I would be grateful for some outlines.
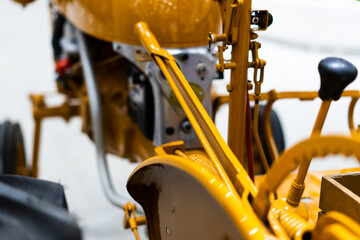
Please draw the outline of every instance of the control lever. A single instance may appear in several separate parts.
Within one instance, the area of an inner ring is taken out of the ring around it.
[[[318,68],[321,80],[321,84],[319,92],[319,96],[323,101],[321,106],[312,132],[311,137],[320,135],[328,111],[332,100],[336,101],[339,99],[344,89],[353,81],[354,81],[357,75],[357,70],[355,66],[346,60],[340,58],[330,57],[331,58],[326,58],[320,61]],[[298,206],[305,188],[304,182],[309,167],[310,161],[302,160],[300,163],[298,173],[289,190],[286,201],[291,205]]]
[[[322,60],[319,64],[318,69],[320,74],[321,82],[321,86],[319,92],[319,97],[323,100],[338,100],[346,86],[352,82],[356,78],[357,74],[357,70],[355,66],[349,62],[340,58],[330,57]]]
[[[332,100],[337,101],[340,97],[344,89],[356,78],[357,74],[357,70],[355,66],[349,62],[340,58],[330,57],[324,59],[320,61],[318,68],[320,74],[321,84],[320,88],[318,92],[319,96],[323,101],[318,114],[311,136],[320,135],[326,116]]]

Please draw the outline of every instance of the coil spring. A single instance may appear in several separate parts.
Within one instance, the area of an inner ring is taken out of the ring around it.
[[[303,218],[296,213],[292,207],[288,205],[282,200],[278,199],[277,201],[270,210],[268,213],[272,215],[268,217],[270,223],[274,230],[277,221],[281,225],[280,226],[285,232],[291,239],[307,239],[307,236],[309,236],[310,232],[314,227],[310,224]],[[276,223],[275,221],[270,221],[273,219],[277,219]],[[277,231],[280,233],[281,231]]]
[[[209,171],[213,173],[218,176],[219,176],[217,171],[213,165],[211,161],[204,156],[199,154],[193,154],[188,157],[196,163],[207,169]]]

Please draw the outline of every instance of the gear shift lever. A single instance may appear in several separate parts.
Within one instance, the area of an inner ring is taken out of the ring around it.
[[[319,64],[318,68],[321,80],[321,84],[319,92],[319,96],[323,101],[321,106],[312,132],[311,137],[320,135],[326,116],[332,100],[336,101],[339,99],[345,87],[355,80],[357,74],[357,70],[355,66],[344,59],[332,57],[323,59]],[[286,201],[291,205],[298,206],[305,187],[304,181],[308,170],[310,161],[303,161],[300,162],[298,173],[289,190]]]

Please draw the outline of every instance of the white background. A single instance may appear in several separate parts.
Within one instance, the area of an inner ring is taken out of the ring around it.
[[[254,5],[259,9],[267,9],[274,14],[274,24],[264,33],[259,33],[262,47],[258,55],[267,61],[263,90],[267,91],[274,88],[278,91],[305,90],[319,90],[319,77],[317,71],[317,64],[323,57],[336,56],[344,57],[360,67],[360,46],[358,23],[359,2],[353,1],[302,1],[310,6],[299,5],[295,7],[285,1],[275,1],[257,0]],[[31,156],[33,123],[30,102],[27,95],[31,92],[53,92],[55,88],[51,48],[50,25],[47,1],[39,0],[25,8],[8,0],[1,0],[0,5],[0,120],[9,119],[20,122],[23,129],[28,155]],[[80,119],[73,119],[68,123],[55,118],[44,121],[41,138],[40,163],[40,177],[64,184],[71,213],[82,227],[85,239],[134,239],[131,230],[123,230],[122,224],[123,216],[122,211],[110,205],[103,195],[98,179],[94,146],[90,140],[80,132],[81,124]],[[309,136],[321,101],[303,102],[294,100],[276,103],[275,107],[282,121],[288,147]],[[324,127],[326,133],[348,133],[347,122],[347,114],[348,100],[340,100],[332,105]],[[135,166],[124,161],[111,157],[111,167],[119,191],[126,195],[125,185],[127,178]],[[343,167],[359,166],[353,159],[331,158],[324,160],[315,160],[311,167],[316,170]],[[359,81],[347,88],[359,90]],[[222,108],[221,119],[226,118],[226,108]],[[224,124],[219,127],[223,135],[227,126]],[[355,117],[360,114],[356,109]]]

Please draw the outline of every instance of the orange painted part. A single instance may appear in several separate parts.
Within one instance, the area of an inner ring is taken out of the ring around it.
[[[208,32],[219,33],[221,25],[220,12],[216,2],[212,0],[135,0],[110,0],[106,1],[90,0],[57,0],[56,2],[60,10],[66,17],[71,22],[78,28],[86,33],[103,40],[114,42],[119,42],[132,45],[140,45],[138,38],[135,34],[133,28],[137,22],[142,21],[147,23],[157,37],[162,47],[168,47],[172,48],[200,46],[208,44],[207,38]]]

